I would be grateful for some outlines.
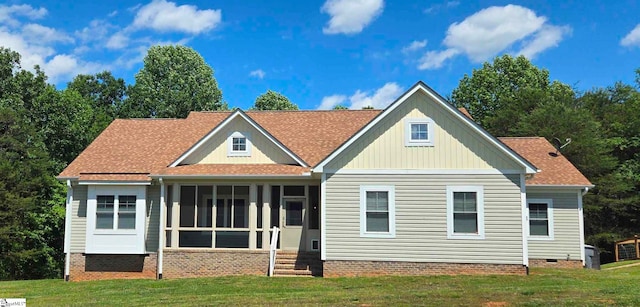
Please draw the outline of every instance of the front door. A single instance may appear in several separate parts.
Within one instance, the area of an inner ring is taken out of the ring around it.
[[[303,233],[303,229],[305,212],[305,199],[285,199],[284,203],[283,214],[282,213],[283,218],[281,238],[281,250],[305,250]]]

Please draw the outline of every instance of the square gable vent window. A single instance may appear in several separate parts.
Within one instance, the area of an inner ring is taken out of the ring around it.
[[[410,118],[405,120],[404,124],[405,128],[405,146],[411,147],[414,146],[434,146],[434,125],[433,121],[429,118]]]
[[[228,144],[228,156],[251,156],[251,147],[252,145],[250,139],[250,134],[245,132],[235,132],[229,135],[227,142]]]

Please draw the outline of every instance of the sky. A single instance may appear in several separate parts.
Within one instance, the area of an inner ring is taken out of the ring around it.
[[[269,89],[282,93],[302,109],[330,109],[339,104],[356,109],[366,106],[384,108],[418,81],[423,81],[443,96],[449,95],[463,77],[497,56],[505,54],[527,56],[535,66],[549,70],[551,79],[566,83],[581,91],[613,85],[617,81],[634,84],[636,68],[640,68],[640,5],[634,1],[481,1],[441,0],[437,1],[387,0],[268,1],[258,0],[231,1],[157,0],[143,2],[127,1],[67,1],[55,0],[29,1],[9,0],[0,4],[0,45],[22,53],[22,68],[42,67],[52,84],[61,89],[78,74],[92,74],[105,70],[133,85],[148,48],[153,45],[181,44],[195,49],[213,69],[224,99],[231,107],[250,108],[258,96]]]

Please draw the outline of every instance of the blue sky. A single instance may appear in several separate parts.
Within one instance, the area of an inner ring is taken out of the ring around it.
[[[640,68],[640,5],[633,1],[395,1],[373,0],[283,1],[204,1],[156,0],[143,2],[123,1],[9,1],[0,5],[0,45],[21,52],[23,67],[29,68],[36,64],[44,68],[52,83],[61,88],[78,73],[91,74],[107,69],[132,84],[148,47],[155,44],[184,44],[197,50],[213,68],[224,98],[232,107],[249,108],[257,96],[269,89],[280,92],[304,109],[330,108],[338,103],[354,108],[370,105],[383,108],[416,82],[422,80],[444,96],[449,95],[462,77],[492,58],[501,54],[526,55],[536,66],[549,69],[551,78],[574,86],[581,91],[611,85],[618,81],[634,83],[635,69]]]

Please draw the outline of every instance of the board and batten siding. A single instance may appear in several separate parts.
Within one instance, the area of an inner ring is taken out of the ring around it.
[[[523,169],[514,160],[482,137],[475,131],[455,117],[447,110],[422,93],[417,92],[356,141],[326,166],[327,170],[352,169],[483,169],[516,170]],[[434,146],[419,146],[409,147],[405,146],[405,118],[420,119],[429,117],[434,121]]]
[[[160,185],[152,185],[147,187],[146,196],[146,200],[147,206],[146,210],[147,214],[145,221],[145,243],[147,252],[157,252],[158,248],[159,233],[160,209]]]
[[[182,164],[243,164],[247,163],[254,164],[268,164],[272,163],[281,164],[297,164],[296,161],[241,117],[236,117],[182,162]],[[252,144],[250,156],[228,156],[228,138],[233,132],[250,133],[246,136]]]
[[[354,260],[432,262],[509,264],[522,264],[523,258],[521,195],[518,175],[380,175],[328,174],[326,182],[326,248],[326,260]],[[451,186],[472,185],[480,185],[484,187],[485,239],[447,239],[447,221],[446,188]],[[359,193],[361,185],[386,185],[395,186],[396,238],[360,237],[360,204]]]
[[[75,253],[81,253],[85,252],[86,229],[87,197],[87,185],[73,185],[73,196],[72,209],[70,248],[70,252]]]
[[[578,196],[579,191],[575,189],[560,190],[554,189],[544,189],[532,187],[527,187],[527,199],[552,199],[553,203],[553,216],[554,240],[529,240],[529,258],[534,259],[543,259],[576,260],[580,260],[581,255],[579,218],[578,205]]]

